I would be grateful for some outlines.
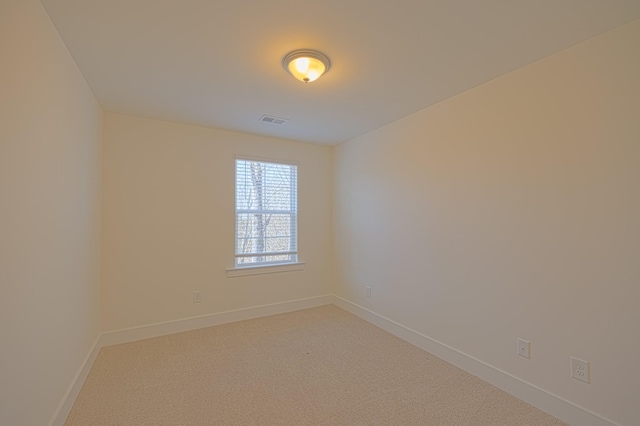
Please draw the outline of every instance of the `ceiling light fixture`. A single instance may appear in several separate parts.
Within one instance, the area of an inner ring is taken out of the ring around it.
[[[325,55],[319,52],[310,50],[296,50],[286,55],[283,61],[283,67],[297,79],[306,83],[314,81],[330,69],[330,61]]]

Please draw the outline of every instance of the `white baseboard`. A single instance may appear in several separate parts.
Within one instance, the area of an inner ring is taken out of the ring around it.
[[[108,332],[102,334],[100,342],[101,347],[125,343],[187,331],[234,322],[294,311],[330,304],[334,301],[332,294],[259,306],[189,318]]]
[[[84,360],[81,365],[49,423],[49,426],[63,426],[70,412],[74,402],[82,387],[96,358],[101,347],[100,344],[100,335],[98,335]]]
[[[468,372],[545,412],[573,426],[622,426],[588,410],[497,368],[398,323],[374,312],[338,296],[334,295],[334,304],[343,309],[428,352]]]

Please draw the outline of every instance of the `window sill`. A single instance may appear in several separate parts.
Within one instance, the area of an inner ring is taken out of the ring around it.
[[[245,276],[256,275],[285,272],[302,270],[306,267],[304,262],[298,262],[294,263],[268,265],[243,267],[226,268],[227,277],[230,278]]]

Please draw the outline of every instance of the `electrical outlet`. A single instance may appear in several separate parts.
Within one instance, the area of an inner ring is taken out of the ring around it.
[[[200,303],[202,300],[202,296],[201,291],[196,291],[194,292],[193,293],[193,303]]]
[[[371,298],[371,290],[372,290],[370,286],[366,286],[366,296],[367,298]]]
[[[584,360],[579,359],[574,357],[570,357],[571,373],[571,377],[586,383],[590,383],[590,369],[589,362]]]
[[[518,355],[529,359],[530,357],[530,342],[520,338],[517,338],[517,353]]]

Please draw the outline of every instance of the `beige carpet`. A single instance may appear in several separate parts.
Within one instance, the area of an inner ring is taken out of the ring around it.
[[[311,309],[176,334],[102,349],[66,422],[66,426],[175,425],[510,425],[564,425],[560,421],[457,368],[334,306],[330,305]]]

